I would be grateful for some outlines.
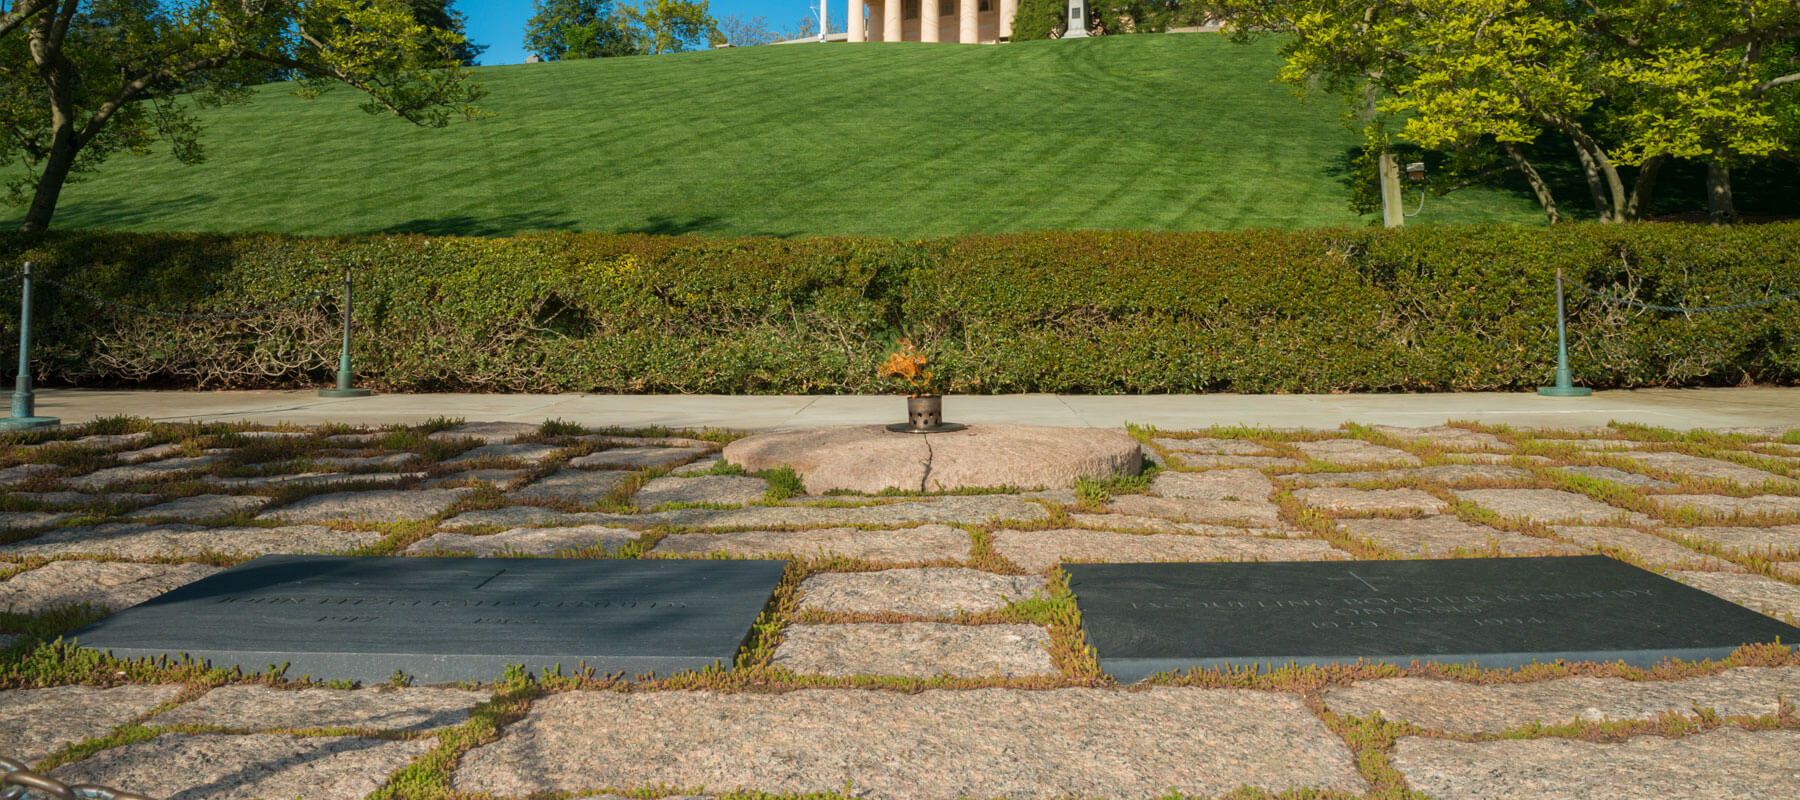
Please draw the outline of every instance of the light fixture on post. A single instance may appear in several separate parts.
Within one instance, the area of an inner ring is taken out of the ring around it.
[[[1405,167],[1405,174],[1408,181],[1421,185],[1426,180],[1427,172],[1425,162],[1409,162]],[[1417,216],[1422,210],[1426,193],[1425,188],[1420,185],[1420,198],[1418,206],[1415,211],[1404,215],[1408,217]]]

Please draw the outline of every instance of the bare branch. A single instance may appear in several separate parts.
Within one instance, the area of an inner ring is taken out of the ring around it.
[[[1783,85],[1796,82],[1800,82],[1800,73],[1794,73],[1775,78],[1758,85],[1755,90],[1759,95],[1769,89]]]
[[[143,75],[125,84],[107,101],[93,112],[88,121],[77,135],[77,141],[84,145],[100,131],[115,113],[136,98],[150,86],[159,81],[173,79],[179,75],[218,67],[233,60],[229,57],[216,57],[204,59],[198,59]]]

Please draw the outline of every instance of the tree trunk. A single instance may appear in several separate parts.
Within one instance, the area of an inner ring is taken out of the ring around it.
[[[1610,201],[1604,177],[1596,161],[1586,148],[1577,140],[1575,148],[1589,187],[1599,221],[1603,223],[1616,222],[1616,208]]]
[[[35,194],[19,230],[25,232],[47,230],[78,151],[72,131],[58,130],[53,141],[51,153],[38,180]]]
[[[1625,219],[1632,221],[1642,220],[1647,213],[1649,200],[1653,193],[1661,168],[1665,161],[1665,156],[1654,156],[1644,161],[1634,182],[1632,191],[1626,208]]]
[[[1715,225],[1729,224],[1735,222],[1736,214],[1734,206],[1729,167],[1723,160],[1724,153],[1720,150],[1715,150],[1714,157],[1708,162],[1707,193],[1710,222]]]
[[[1514,163],[1516,168],[1524,174],[1538,201],[1546,213],[1549,223],[1554,225],[1560,222],[1561,218],[1551,191],[1540,175],[1519,150],[1515,143],[1501,142],[1502,147]]]

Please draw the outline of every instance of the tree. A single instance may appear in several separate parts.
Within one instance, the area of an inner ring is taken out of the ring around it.
[[[25,34],[0,39],[0,162],[20,165],[22,173],[9,182],[9,200],[30,203],[20,230],[44,230],[49,226],[63,187],[122,150],[142,154],[160,138],[184,164],[202,161],[199,127],[188,109],[244,101],[273,67],[304,75],[299,93],[314,98],[341,84],[366,92],[365,112],[394,114],[421,126],[445,126],[452,114],[479,115],[474,104],[485,94],[457,64],[453,52],[461,37],[419,25],[404,0],[62,0],[28,16],[19,28]]]
[[[776,40],[776,34],[769,29],[766,17],[761,16],[751,17],[740,13],[717,21],[717,28],[722,41],[734,47],[744,47],[770,44]]]
[[[416,20],[430,29],[453,33],[463,41],[452,47],[452,54],[462,66],[474,66],[477,59],[489,47],[475,43],[467,38],[467,16],[454,8],[455,0],[408,0]]]
[[[635,38],[621,22],[610,0],[534,0],[534,15],[528,20],[523,47],[547,61],[632,55],[639,53]]]
[[[645,0],[641,5],[621,7],[620,14],[632,29],[638,40],[638,51],[650,54],[660,54],[685,51],[704,47],[721,40],[716,24],[710,15],[708,0]]]
[[[1581,165],[1599,219],[1610,223],[1642,217],[1663,163],[1670,158],[1706,158],[1722,165],[1732,159],[1764,157],[1782,146],[1767,90],[1781,85],[1779,76],[1767,76],[1762,52],[1770,44],[1800,33],[1800,4],[1789,0],[1726,0],[1711,5],[1644,0],[1226,0],[1224,10],[1238,38],[1284,31],[1282,80],[1302,89],[1317,85],[1360,99],[1366,109],[1382,115],[1367,127],[1372,141],[1386,137],[1385,121],[1400,120],[1403,136],[1425,147],[1456,151],[1478,164],[1481,151],[1498,151],[1525,177],[1553,222],[1559,217],[1550,189],[1524,154],[1523,147],[1547,133],[1567,139]],[[1637,167],[1634,177],[1620,167]]]

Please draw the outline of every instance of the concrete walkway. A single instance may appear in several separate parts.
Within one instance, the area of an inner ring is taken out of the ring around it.
[[[1776,426],[1800,427],[1800,387],[1612,390],[1580,398],[1553,398],[1527,393],[1283,395],[1166,395],[1144,396],[1052,395],[953,396],[945,401],[945,417],[953,421],[1117,428],[1127,422],[1170,430],[1191,430],[1217,425],[1333,429],[1346,422],[1420,427],[1461,419],[1524,428],[1557,428],[1627,422],[1677,429]],[[367,398],[327,399],[311,391],[134,391],[55,389],[38,391],[37,413],[73,423],[121,413],[160,421],[239,420],[267,423],[379,425],[414,424],[439,415],[470,420],[535,422],[560,419],[588,426],[703,428],[762,430],[904,420],[903,404],[894,396],[783,396],[524,394],[378,394]]]

